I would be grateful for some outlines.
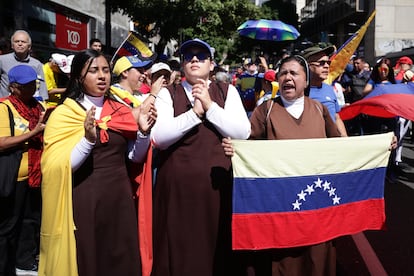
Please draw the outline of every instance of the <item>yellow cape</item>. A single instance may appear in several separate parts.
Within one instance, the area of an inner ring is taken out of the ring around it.
[[[73,217],[72,196],[72,173],[70,161],[71,151],[84,135],[84,121],[87,113],[74,101],[70,99],[66,99],[64,103],[56,108],[51,115],[48,121],[44,134],[44,149],[41,161],[41,166],[43,178],[41,187],[42,193],[42,218],[40,243],[39,276],[78,276],[76,253],[76,245],[74,232],[75,228]]]
[[[142,103],[128,91],[112,85],[110,88],[110,93],[111,93],[117,97],[118,97],[117,101],[118,99],[129,106],[130,106],[130,103],[132,103],[132,107],[137,107]]]

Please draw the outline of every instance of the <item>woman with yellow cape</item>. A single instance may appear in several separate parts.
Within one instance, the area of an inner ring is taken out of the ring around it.
[[[109,63],[102,54],[90,49],[79,53],[73,59],[71,74],[64,100],[51,115],[46,126],[44,143],[45,147],[41,165],[43,176],[42,190],[43,204],[41,234],[41,245],[39,275],[54,275],[65,276],[88,275],[149,275],[152,261],[151,237],[145,234],[151,233],[151,196],[151,177],[142,172],[150,172],[151,165],[143,161],[151,159],[149,132],[156,119],[156,111],[152,103],[132,110],[128,107],[108,97],[111,75]],[[138,200],[138,218],[135,207]]]

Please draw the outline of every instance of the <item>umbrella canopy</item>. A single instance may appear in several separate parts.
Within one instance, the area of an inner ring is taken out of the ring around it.
[[[249,20],[240,25],[237,30],[241,36],[245,36],[254,39],[272,41],[279,41],[294,40],[298,38],[300,34],[295,27],[278,20],[272,20],[260,19],[258,20]]]

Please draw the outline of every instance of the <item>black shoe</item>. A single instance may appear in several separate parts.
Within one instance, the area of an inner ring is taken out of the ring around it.
[[[36,262],[30,267],[19,267],[21,268],[16,267],[16,276],[38,276],[38,263]]]

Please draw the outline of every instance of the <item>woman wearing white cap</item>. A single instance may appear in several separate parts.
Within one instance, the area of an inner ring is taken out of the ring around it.
[[[171,83],[170,80],[172,72],[172,71],[169,65],[165,63],[161,62],[160,62],[152,65],[151,70],[151,83],[153,83],[159,78],[162,76],[163,76],[163,80],[162,87],[166,87],[167,85]]]
[[[71,73],[70,72],[70,66],[68,61],[66,55],[58,53],[53,53],[50,58],[48,62],[43,65],[43,70],[45,77],[45,81],[49,96],[48,101],[49,105],[57,105],[61,98],[61,94],[66,92],[66,88],[59,85],[59,76]]]

